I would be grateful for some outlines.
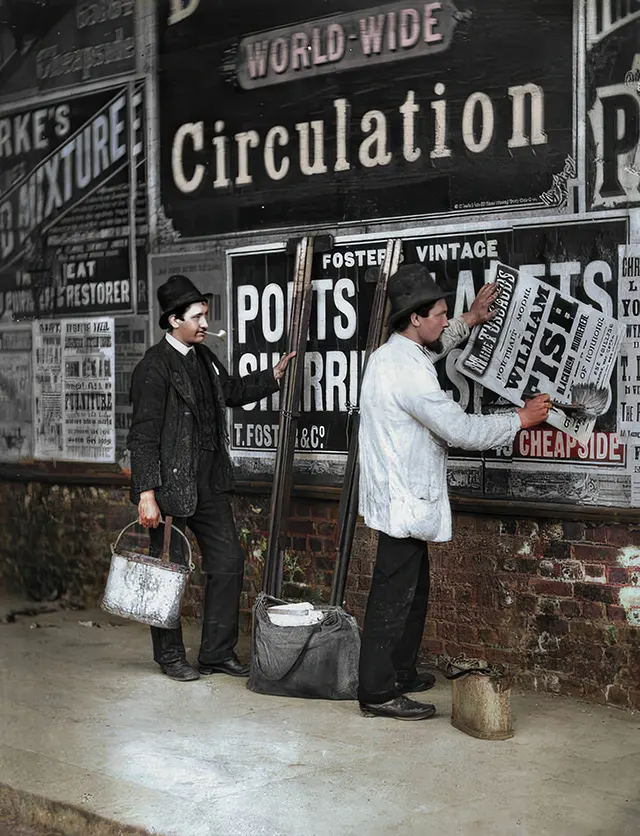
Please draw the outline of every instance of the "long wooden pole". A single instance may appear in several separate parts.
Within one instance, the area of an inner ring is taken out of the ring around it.
[[[268,540],[264,570],[263,589],[267,594],[277,598],[281,592],[283,569],[283,552],[280,541],[281,521],[288,513],[292,481],[293,461],[303,382],[304,360],[311,312],[312,286],[313,236],[307,236],[297,244],[294,278],[294,288],[290,318],[288,351],[295,351],[296,355],[288,365],[281,394],[278,441],[270,508]]]
[[[330,602],[334,607],[343,605],[351,552],[358,517],[359,445],[359,433],[360,415],[358,407],[353,415],[352,430],[338,515],[337,558],[333,579]],[[378,278],[370,317],[365,354],[360,380],[362,380],[370,356],[381,344],[385,328],[385,315],[388,283],[390,276],[398,270],[402,247],[402,241],[398,239],[388,241],[382,269]]]
[[[129,154],[129,185],[128,208],[129,232],[128,236],[130,285],[131,291],[130,299],[133,314],[138,314],[138,281],[137,258],[137,160],[134,152],[136,143],[135,112],[135,101],[136,89],[134,81],[129,81],[127,99],[129,138],[128,142]]]

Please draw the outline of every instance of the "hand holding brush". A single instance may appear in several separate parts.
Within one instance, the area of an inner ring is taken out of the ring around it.
[[[537,426],[547,420],[552,404],[548,394],[536,394],[526,401],[525,406],[517,410],[521,421],[522,428],[525,429]]]
[[[551,407],[556,408],[568,413],[574,413],[576,417],[585,420],[591,420],[597,418],[606,413],[609,401],[609,393],[607,389],[598,387],[593,384],[575,384],[572,388],[571,392],[572,404],[566,404],[550,401]],[[524,392],[522,398],[526,401],[539,397],[538,393]]]

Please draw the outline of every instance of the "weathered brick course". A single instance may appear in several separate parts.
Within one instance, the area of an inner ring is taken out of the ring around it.
[[[621,590],[636,588],[640,569],[622,557],[622,549],[640,543],[638,526],[527,519],[502,520],[470,514],[456,514],[452,542],[430,546],[432,594],[423,643],[424,656],[441,654],[483,656],[491,663],[509,665],[523,686],[628,708],[640,708],[640,628],[634,626],[622,604]],[[0,587],[28,589],[32,596],[65,598],[91,604],[101,595],[109,564],[109,544],[135,514],[125,489],[43,484],[0,483],[0,520],[5,522],[0,549]],[[293,500],[282,534],[284,553],[284,596],[327,602],[333,575],[338,502],[315,499]],[[245,589],[241,606],[247,615],[261,586],[269,513],[269,497],[238,495],[234,498],[237,526],[246,558]],[[375,561],[377,535],[359,525],[353,549],[347,588],[347,606],[362,622]],[[185,601],[185,614],[198,616],[202,593],[200,572],[195,571]]]

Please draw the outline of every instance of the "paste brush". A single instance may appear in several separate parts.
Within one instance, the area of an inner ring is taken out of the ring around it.
[[[571,392],[572,402],[572,407],[581,412],[584,417],[588,419],[594,419],[599,417],[604,414],[607,410],[609,402],[609,389],[599,387],[594,384],[575,384],[572,388]]]
[[[575,384],[572,388],[571,392],[572,404],[563,404],[552,400],[552,407],[557,408],[565,412],[572,412],[584,420],[596,419],[607,412],[609,397],[608,389],[599,387],[594,384]],[[522,396],[525,400],[533,398],[539,393],[526,391]]]

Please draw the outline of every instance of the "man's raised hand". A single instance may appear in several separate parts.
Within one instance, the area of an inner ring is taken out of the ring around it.
[[[495,304],[499,294],[498,284],[494,282],[483,286],[478,293],[468,312],[461,316],[466,321],[470,328],[483,324],[493,318],[497,311],[489,309]]]
[[[524,407],[517,410],[521,420],[522,428],[524,429],[536,426],[547,420],[552,404],[551,400],[548,394],[539,394],[527,401]]]

